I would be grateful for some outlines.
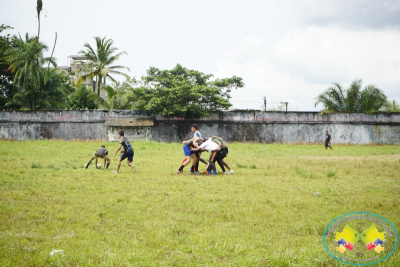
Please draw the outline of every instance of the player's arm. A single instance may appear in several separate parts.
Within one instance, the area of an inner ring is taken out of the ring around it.
[[[222,143],[220,141],[216,140],[213,139],[217,138],[219,137],[214,136],[210,139],[217,144],[218,144],[218,149],[216,150],[220,150],[220,149],[222,145]]]
[[[197,151],[201,150],[201,148],[197,146],[198,147],[192,148],[189,149],[192,151]]]
[[[204,160],[204,159],[200,158],[199,161],[207,165],[209,163]]]
[[[193,144],[193,145],[195,148],[199,147],[198,142],[198,141],[202,141],[203,140],[204,142],[204,139],[200,138],[196,138],[198,139],[194,139]]]
[[[199,138],[191,138],[191,139],[183,141],[182,143],[185,144],[191,141],[197,140]]]
[[[114,153],[113,157],[115,157],[115,156],[121,148],[122,146],[122,144],[119,144],[119,146],[115,153]]]

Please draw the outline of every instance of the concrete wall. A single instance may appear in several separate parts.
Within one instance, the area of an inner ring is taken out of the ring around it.
[[[90,139],[115,140],[119,130],[125,130],[126,136],[134,141],[143,140],[153,140],[165,142],[178,142],[191,137],[190,126],[194,123],[198,125],[203,136],[208,137],[214,135],[222,136],[226,141],[249,142],[278,143],[300,142],[309,143],[320,143],[324,141],[324,133],[326,129],[332,134],[333,143],[352,144],[400,144],[400,113],[383,113],[370,115],[357,113],[351,114],[334,114],[324,115],[314,112],[268,112],[252,111],[220,112],[195,120],[187,120],[177,117],[167,117],[135,111],[114,111],[110,112],[98,111],[14,111],[10,112],[0,112],[0,138],[5,139],[27,140],[59,138],[68,140],[77,139]],[[105,126],[106,119],[109,121],[115,119],[131,119],[135,120],[154,119],[154,125],[149,127],[140,126],[136,127],[126,126]]]
[[[80,139],[84,140],[89,139],[106,139],[107,134],[107,130],[104,125],[107,112],[95,111],[15,111],[11,112],[0,112],[0,139],[28,140],[47,139],[65,139],[67,140]]]

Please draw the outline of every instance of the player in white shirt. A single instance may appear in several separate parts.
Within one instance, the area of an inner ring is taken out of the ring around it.
[[[213,171],[213,175],[216,175],[217,173],[215,165],[216,157],[219,150],[219,148],[218,144],[217,144],[210,139],[209,139],[205,141],[202,144],[196,148],[191,148],[191,151],[207,150],[208,151],[211,153],[209,163],[208,173],[210,176],[211,172],[212,171]],[[202,138],[198,139],[201,140],[205,140]]]

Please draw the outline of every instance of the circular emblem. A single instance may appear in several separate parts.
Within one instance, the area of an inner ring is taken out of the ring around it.
[[[342,263],[359,266],[364,266],[374,264],[382,261],[388,258],[395,250],[398,244],[399,237],[396,229],[390,221],[379,215],[367,212],[356,212],[343,215],[333,220],[326,228],[323,235],[323,243],[325,248],[330,255]]]

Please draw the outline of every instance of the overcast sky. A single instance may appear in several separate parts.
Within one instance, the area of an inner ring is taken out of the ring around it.
[[[231,93],[233,108],[262,109],[263,97],[267,97],[267,109],[278,108],[281,101],[288,102],[290,111],[310,111],[321,110],[322,106],[314,106],[316,96],[336,82],[347,88],[354,79],[363,79],[364,86],[372,84],[383,90],[390,100],[400,101],[400,0],[240,0],[216,0],[210,1],[166,0],[116,0],[112,1],[98,0],[43,0],[40,40],[49,46],[48,57],[53,46],[56,31],[58,36],[55,54],[59,66],[68,65],[68,55],[77,54],[86,42],[95,47],[93,36],[112,38],[117,49],[128,52],[116,63],[131,68],[129,75],[139,78],[145,74],[150,65],[162,69],[171,69],[177,64],[222,78],[234,76],[241,76],[247,86]],[[2,33],[37,35],[36,0],[0,0],[0,23],[15,28]]]

